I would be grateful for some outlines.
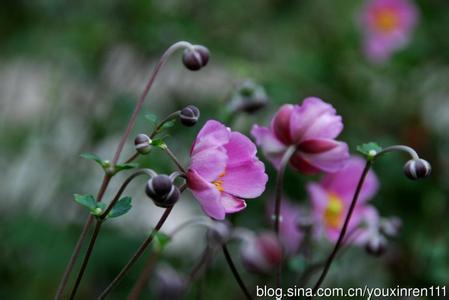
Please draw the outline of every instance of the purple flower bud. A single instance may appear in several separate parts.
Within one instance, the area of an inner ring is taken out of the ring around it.
[[[183,58],[183,62],[186,67],[190,70],[194,71],[198,70],[207,65],[210,56],[209,51],[206,47],[199,45],[193,45],[192,49],[189,48],[184,51]]]
[[[253,113],[266,106],[268,101],[268,97],[263,87],[254,83],[253,81],[247,80],[242,83],[237,89],[230,102],[229,107],[230,111],[235,112],[240,111],[245,112],[249,114]]]
[[[198,108],[193,105],[189,105],[187,106],[181,110],[179,117],[182,124],[188,127],[194,126],[197,122],[200,116],[200,112]]]
[[[281,263],[282,257],[282,249],[280,244],[278,240],[274,234],[270,233],[264,233],[249,240],[244,242],[241,249],[241,255],[242,261],[244,265],[248,270],[252,272],[266,274],[270,272],[277,266]]]
[[[179,198],[180,194],[179,190],[172,182],[170,178],[166,175],[158,175],[148,180],[146,187],[146,193],[153,201],[157,206],[166,208],[170,207],[176,203]]]
[[[366,251],[370,254],[376,256],[380,256],[385,253],[385,252],[387,248],[387,242],[384,236],[380,234],[374,234],[367,242],[365,246]]]
[[[165,300],[174,300],[181,299],[186,291],[187,285],[187,280],[172,268],[167,266],[163,266],[158,269],[156,273],[156,279],[154,284],[154,288],[156,296],[156,299]]]
[[[410,160],[405,164],[404,168],[404,172],[407,177],[413,180],[415,180],[429,176],[431,172],[431,166],[426,160],[422,159],[412,159],[414,160]]]
[[[152,141],[147,135],[143,134],[138,134],[135,139],[134,142],[136,151],[141,154],[146,154],[150,152],[151,148],[151,143]]]

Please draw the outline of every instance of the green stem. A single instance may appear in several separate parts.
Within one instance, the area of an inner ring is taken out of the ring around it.
[[[233,275],[238,284],[242,291],[245,295],[248,300],[252,300],[252,297],[245,285],[239,273],[234,264],[230,254],[225,244],[224,246],[223,244],[222,248],[224,255]]]

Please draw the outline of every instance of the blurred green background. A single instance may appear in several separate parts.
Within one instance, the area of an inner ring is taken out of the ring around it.
[[[100,184],[101,170],[94,164],[79,157],[80,153],[90,151],[110,159],[137,99],[153,66],[163,51],[175,41],[184,40],[205,45],[211,50],[211,61],[205,70],[193,73],[184,69],[177,54],[165,66],[145,105],[144,111],[163,116],[188,104],[196,104],[202,111],[201,124],[193,128],[172,127],[167,142],[186,164],[191,141],[201,125],[209,118],[221,119],[228,99],[237,84],[248,77],[264,85],[270,98],[270,105],[258,114],[237,116],[232,127],[247,133],[252,123],[267,124],[272,113],[283,103],[299,103],[306,96],[314,95],[332,103],[343,117],[345,128],[341,139],[347,141],[354,152],[358,144],[374,140],[382,145],[405,144],[412,146],[433,165],[432,178],[416,182],[408,181],[401,172],[405,159],[396,154],[386,156],[374,166],[381,181],[381,190],[372,203],[386,216],[397,215],[403,219],[403,230],[382,258],[369,257],[362,249],[352,249],[340,259],[325,283],[331,286],[415,286],[447,285],[449,277],[448,191],[449,183],[449,2],[438,0],[419,1],[420,20],[409,45],[383,65],[369,64],[361,53],[361,34],[356,19],[363,1],[304,1],[282,0],[214,1],[196,0],[68,1],[50,0],[20,1],[4,0],[0,13],[0,168],[0,299],[48,299],[52,297],[87,214],[71,200],[74,193],[95,194]],[[144,195],[142,182],[133,184],[127,193],[133,196],[135,209],[118,221],[108,222],[98,242],[79,293],[79,299],[93,299],[116,274],[148,233],[161,213]],[[197,299],[202,292],[204,299],[240,299],[241,295],[221,255],[217,255],[201,286],[192,288],[187,297]],[[204,230],[192,229],[184,232],[167,250],[162,257],[184,274],[189,271],[203,247]],[[264,209],[273,187],[273,169],[267,165],[270,175],[270,189],[261,199],[250,201],[247,209],[233,219],[235,223],[259,231],[267,227]],[[165,229],[173,228],[180,222],[202,214],[196,202],[189,195],[175,209]],[[288,197],[306,205],[307,201],[303,183],[311,179],[289,171],[286,184]],[[160,151],[140,162],[162,172],[173,171],[173,165]],[[111,295],[110,299],[123,299],[129,291],[142,265],[138,265]],[[133,134],[150,131],[151,127],[142,113]],[[264,280],[244,272],[246,281],[252,287]],[[110,198],[121,182],[117,176],[105,198]],[[330,246],[324,244],[315,256],[324,258]],[[122,156],[132,154],[132,138]],[[142,298],[155,299],[149,288]],[[230,247],[238,263],[237,245]]]

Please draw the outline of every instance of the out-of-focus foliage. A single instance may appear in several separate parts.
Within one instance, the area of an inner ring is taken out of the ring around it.
[[[171,59],[158,79],[143,110],[161,117],[188,104],[194,104],[201,109],[201,124],[189,129],[177,125],[167,130],[171,135],[165,139],[185,163],[194,134],[207,118],[223,119],[224,101],[232,95],[232,89],[248,77],[262,84],[270,99],[269,107],[257,114],[234,119],[232,127],[247,133],[252,123],[266,124],[280,104],[298,102],[310,95],[318,96],[333,105],[343,117],[345,127],[341,139],[347,141],[354,153],[358,144],[375,141],[381,145],[406,144],[413,147],[434,166],[431,178],[417,182],[408,181],[401,172],[405,159],[397,154],[385,156],[373,166],[381,181],[381,190],[373,202],[384,216],[397,215],[403,219],[403,231],[383,258],[368,257],[361,249],[352,249],[340,259],[329,275],[327,284],[334,286],[418,286],[447,285],[449,276],[448,232],[449,142],[449,34],[449,2],[434,0],[416,2],[421,16],[409,45],[382,65],[374,65],[365,60],[361,50],[361,34],[356,20],[362,1],[333,1],[251,0],[247,1],[205,0],[62,1],[58,0],[18,1],[7,0],[2,3],[0,18],[0,165],[3,171],[0,177],[0,299],[47,299],[52,297],[87,213],[70,200],[74,193],[95,194],[100,183],[101,169],[78,156],[81,152],[92,151],[109,160],[150,70],[164,49],[179,39],[207,45],[211,51],[211,61],[204,71],[191,73],[184,69],[178,56]],[[114,225],[106,226],[100,238],[80,290],[80,300],[96,296],[115,275],[144,238],[160,213],[145,197],[141,183],[133,185],[133,209]],[[201,288],[204,299],[238,299],[241,295],[221,256],[217,255],[205,279],[188,294],[192,300]],[[196,241],[202,239],[202,230],[190,236],[168,246],[163,258],[182,272],[188,272],[201,249]],[[267,193],[259,199],[248,201],[248,209],[232,218],[236,224],[260,231],[269,226],[264,207],[272,195]],[[303,184],[310,179],[289,170],[286,191],[289,198],[304,205],[308,203]],[[171,162],[157,148],[154,154],[138,162],[164,172],[172,170]],[[180,220],[201,214],[194,200],[187,198],[174,210]],[[138,264],[110,298],[123,299],[131,287],[142,265]],[[133,134],[152,130],[142,112]],[[317,259],[324,258],[330,248],[326,245],[315,252]],[[244,272],[248,286],[254,287],[259,279]],[[110,193],[117,190],[121,176],[116,175]],[[267,165],[272,187],[274,171]],[[131,154],[131,140],[123,156]]]

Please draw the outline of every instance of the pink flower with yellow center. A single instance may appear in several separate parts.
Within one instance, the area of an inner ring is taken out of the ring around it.
[[[329,172],[337,172],[344,166],[349,156],[347,144],[334,139],[341,133],[343,126],[341,116],[337,115],[335,110],[332,106],[318,98],[310,97],[305,99],[301,105],[295,105],[289,104],[283,105],[272,119],[270,127],[265,127],[254,125],[252,129],[251,134],[255,137],[257,144],[261,146],[266,156],[273,164],[277,168],[279,168],[280,162],[287,149],[291,146],[295,146],[296,151],[292,156],[289,163],[298,170],[306,174],[313,174],[320,171]]]
[[[364,51],[368,58],[376,62],[382,62],[386,60],[396,51],[402,48],[408,43],[411,34],[416,24],[418,18],[418,14],[416,8],[410,0],[368,0],[361,13],[361,23],[364,35]]]
[[[308,193],[312,203],[312,214],[315,221],[317,235],[325,235],[330,241],[336,241],[340,233],[357,185],[365,165],[364,160],[355,156],[350,158],[346,166],[339,172],[325,175],[320,184],[314,183],[310,183],[307,187]],[[360,193],[359,198],[348,227],[348,233],[362,225],[370,225],[377,216],[375,209],[366,203],[372,198],[378,189],[378,181],[373,171],[369,171],[366,178]]]
[[[191,162],[187,172],[187,183],[194,196],[199,202],[204,212],[209,216],[218,220],[224,219],[226,214],[240,211],[246,207],[245,199],[255,198],[263,194],[268,177],[265,171],[265,165],[256,157],[257,147],[245,136],[238,132],[234,132],[217,121],[210,120],[202,128],[196,138],[191,150]]]

